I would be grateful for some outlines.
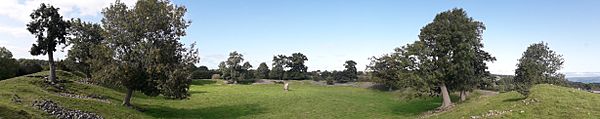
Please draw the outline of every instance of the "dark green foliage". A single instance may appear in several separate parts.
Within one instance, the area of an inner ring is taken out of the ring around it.
[[[101,44],[105,40],[102,34],[104,34],[104,31],[100,24],[93,23],[81,21],[80,19],[73,19],[70,21],[71,27],[68,31],[73,36],[69,38],[67,44],[71,46],[67,55],[66,63],[67,67],[74,70],[79,71],[85,74],[86,78],[91,78],[93,69],[92,68],[92,64],[93,62],[99,54],[95,50],[99,48]]]
[[[188,91],[191,81],[190,76],[192,69],[188,67],[198,62],[197,51],[192,43],[191,48],[185,48],[183,44],[179,42],[180,38],[186,35],[185,29],[189,26],[190,22],[184,19],[184,15],[187,10],[184,6],[177,6],[168,1],[148,0],[143,0],[137,2],[134,8],[129,8],[123,3],[117,2],[108,7],[103,10],[104,17],[101,22],[106,33],[106,43],[97,49],[100,55],[95,59],[99,59],[94,65],[101,66],[101,69],[93,73],[93,77],[103,81],[120,85],[128,90],[123,103],[125,105],[130,105],[129,101],[133,91],[140,91],[149,96],[156,96],[160,94],[168,98],[177,99],[182,99],[186,98],[190,95]]]
[[[355,81],[359,78],[358,77],[356,66],[357,64],[356,62],[352,60],[349,60],[344,63],[345,70],[344,68],[343,72],[344,76],[341,80],[337,80],[341,82],[346,82]]]
[[[291,57],[287,57],[288,59],[288,63],[287,61],[286,67],[290,69],[286,72],[286,79],[297,80],[307,79],[306,78],[307,66],[304,65],[304,62],[308,60],[306,56],[300,53],[293,53]]]
[[[236,51],[229,53],[229,58],[225,61],[221,62],[219,65],[219,70],[223,73],[222,78],[226,80],[232,81],[232,83],[238,83],[239,81],[247,79],[252,78],[251,75],[252,73],[248,71],[252,67],[249,62],[245,62],[244,64],[240,64],[244,61],[243,56],[243,55],[238,53]]]
[[[55,70],[56,70],[54,62],[53,53],[56,49],[57,45],[66,43],[66,35],[68,35],[67,29],[71,26],[67,21],[64,21],[62,16],[58,12],[59,8],[56,8],[50,5],[42,3],[39,8],[33,11],[30,16],[33,20],[27,24],[27,30],[34,35],[37,39],[36,44],[33,45],[30,51],[31,55],[48,55],[48,60],[50,69],[50,73],[49,80],[54,83],[56,79]]]
[[[17,76],[25,75],[34,73],[39,72],[44,70],[44,66],[48,66],[47,63],[48,65],[47,61],[34,59],[19,59],[18,62],[19,63],[18,67]]]
[[[13,58],[12,53],[7,49],[3,47],[0,47],[0,80],[11,78],[17,76],[17,72],[19,68],[19,66],[18,62],[14,59]]]
[[[269,70],[270,72],[269,68],[265,62],[262,62],[256,70],[255,73],[255,78],[260,79],[264,79],[269,78]]]
[[[443,108],[450,106],[451,102],[449,96],[448,88],[452,91],[459,91],[463,92],[472,90],[482,81],[483,77],[488,76],[486,62],[496,60],[486,52],[482,50],[483,47],[481,34],[485,28],[482,22],[476,21],[469,17],[463,9],[453,9],[436,15],[433,21],[422,28],[419,37],[420,40],[400,48],[396,48],[394,53],[371,58],[371,63],[369,67],[373,76],[389,87],[398,88],[411,88],[423,94],[432,94],[435,90],[431,89],[439,86],[443,99]]]
[[[308,78],[307,74],[307,70],[308,68],[303,64],[308,60],[307,58],[304,54],[300,53],[293,53],[292,56],[278,55],[273,57],[273,62],[272,66],[273,68],[270,73],[271,78],[277,79],[296,80],[301,80],[306,79]],[[289,70],[285,71],[285,69],[286,68]]]
[[[194,71],[192,73],[191,78],[194,79],[210,79],[212,75],[217,73],[217,72],[210,70],[205,66],[201,66],[199,67],[194,69]]]
[[[533,85],[538,84],[542,84],[546,83],[548,84],[565,85],[566,81],[564,75],[558,72],[562,67],[564,60],[560,54],[557,54],[548,47],[546,43],[542,42],[530,45],[519,60],[515,74],[514,80],[516,84],[517,90],[520,93],[527,96],[529,95],[529,90]]]
[[[431,84],[432,81],[429,78],[431,74],[428,74],[427,70],[430,65],[428,60],[424,54],[428,54],[428,50],[426,50],[421,42],[417,41],[413,43],[394,49],[395,52],[378,57],[371,57],[371,63],[368,67],[370,75],[378,82],[384,84],[390,89],[398,89],[409,88],[416,91],[423,96],[428,96],[432,94],[434,90],[433,89],[435,84]]]
[[[272,70],[269,72],[269,76],[274,79],[278,79],[280,80],[284,78],[285,71],[284,66],[286,63],[286,56],[283,55],[273,56]]]

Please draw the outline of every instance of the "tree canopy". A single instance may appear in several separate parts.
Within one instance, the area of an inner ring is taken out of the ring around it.
[[[152,0],[142,0],[137,2],[133,8],[129,8],[123,3],[118,1],[103,10],[104,17],[101,22],[106,33],[105,37],[107,40],[105,47],[100,49],[108,57],[101,58],[104,66],[102,70],[98,74],[100,79],[109,80],[116,80],[115,82],[127,88],[127,94],[123,102],[124,105],[131,105],[130,101],[133,91],[140,91],[149,96],[156,96],[161,94],[168,98],[181,99],[185,98],[189,96],[188,89],[191,82],[190,75],[192,70],[189,66],[197,63],[199,59],[197,55],[198,51],[194,47],[193,43],[190,48],[185,48],[179,41],[181,37],[186,35],[185,29],[189,26],[190,22],[184,19],[185,12],[188,10],[183,6],[178,6],[174,5],[168,1]]]
[[[53,52],[56,51],[56,46],[60,44],[66,44],[66,35],[68,35],[67,29],[71,26],[67,21],[63,20],[63,17],[58,13],[59,8],[55,8],[54,6],[42,3],[39,8],[33,11],[29,16],[33,19],[27,25],[27,30],[31,33],[37,38],[36,43],[38,44],[33,44],[30,51],[31,55],[48,55],[48,59],[50,67],[50,76],[48,77],[52,84],[56,79],[56,75],[55,73],[56,67],[54,63]]]
[[[517,91],[522,94],[528,96],[529,92],[529,88],[533,85],[546,83],[551,84],[563,85],[567,82],[564,75],[558,72],[562,67],[564,60],[561,55],[557,53],[549,48],[547,43],[542,42],[540,43],[531,44],[523,54],[523,55],[518,61],[517,68],[515,71],[515,75],[514,79],[516,83]]]

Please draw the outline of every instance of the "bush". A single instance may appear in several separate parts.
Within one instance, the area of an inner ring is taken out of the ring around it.
[[[43,60],[29,59],[20,59],[18,60],[19,64],[19,67],[17,72],[17,76],[20,76],[34,73],[39,72],[44,70],[44,66],[47,66],[47,62]]]
[[[11,59],[0,59],[0,67],[3,67],[1,68],[0,69],[0,80],[11,78],[17,76],[16,74],[18,70],[19,66],[19,64],[15,61],[17,60]]]

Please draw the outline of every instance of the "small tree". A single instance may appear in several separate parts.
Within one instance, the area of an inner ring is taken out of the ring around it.
[[[68,32],[74,37],[70,37],[67,43],[72,46],[71,47],[67,55],[67,61],[70,62],[69,68],[83,72],[86,76],[86,78],[92,78],[92,60],[96,59],[95,51],[104,40],[104,38],[102,35],[104,32],[100,24],[96,24],[87,22],[84,22],[79,19],[73,19],[70,21],[71,27]]]
[[[514,78],[518,92],[526,96],[530,95],[529,94],[529,90],[532,85],[545,83],[563,85],[566,81],[564,75],[558,72],[562,67],[564,60],[561,55],[557,54],[548,47],[546,43],[542,42],[530,45],[519,60],[519,62],[515,71],[515,76]]]
[[[71,26],[67,21],[64,21],[62,16],[58,12],[59,8],[56,8],[50,5],[42,3],[39,8],[33,11],[30,16],[33,20],[27,25],[27,29],[30,33],[34,34],[37,39],[37,44],[33,44],[33,45],[30,51],[31,55],[48,55],[48,59],[50,70],[50,74],[49,79],[51,83],[54,83],[56,79],[56,75],[55,73],[56,67],[54,62],[53,53],[56,49],[57,45],[66,43],[66,35],[68,35],[67,29]]]
[[[225,61],[219,64],[219,67],[222,73],[223,73],[223,77],[225,80],[229,80],[233,82],[233,83],[237,83],[237,82],[247,78],[248,76],[248,70],[253,67],[248,63],[250,62],[245,62],[243,65],[241,64],[244,60],[242,54],[237,53],[237,51],[236,51],[229,53],[229,58]]]
[[[302,79],[306,79],[307,68],[308,67],[303,64],[308,60],[307,58],[304,54],[300,53],[293,53],[291,57],[287,57],[287,62],[286,67],[290,68],[289,69],[286,73],[287,73],[287,75],[286,79],[291,79],[295,80]]]
[[[282,80],[284,76],[285,71],[284,66],[287,62],[287,57],[283,55],[273,56],[272,70],[268,73],[271,73],[269,74],[271,78],[276,79]]]
[[[343,72],[344,72],[345,76],[346,83],[348,81],[354,81],[358,78],[357,74],[357,70],[356,66],[357,64],[356,62],[352,60],[347,60],[349,61],[346,61],[344,65],[345,69]]]
[[[262,62],[256,70],[255,75],[256,78],[260,79],[264,79],[269,78],[269,68],[265,62]]]

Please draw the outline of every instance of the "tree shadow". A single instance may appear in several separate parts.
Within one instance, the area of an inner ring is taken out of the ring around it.
[[[440,106],[441,106],[441,98],[437,97],[432,97],[430,98],[416,99],[408,101],[405,102],[401,104],[395,105],[391,107],[393,111],[396,115],[411,116],[419,115],[420,114],[427,111],[432,110]]]
[[[191,86],[192,85],[201,85],[199,86],[204,85],[214,84],[218,81],[213,80],[192,80]]]
[[[419,115],[425,112],[436,109],[442,105],[442,100],[441,96],[436,96],[438,97],[424,97],[408,100],[403,103],[392,106],[391,108],[396,115],[410,116],[414,116]],[[456,95],[451,94],[450,97],[454,105],[455,104],[456,104],[460,97]]]
[[[196,94],[209,93],[206,91],[191,91],[188,93],[192,94]]]
[[[240,117],[264,113],[266,109],[261,107],[257,104],[241,104],[239,105],[229,105],[212,107],[198,108],[187,109],[183,108],[177,108],[161,106],[143,106],[145,111],[142,113],[158,118],[201,118],[212,119],[235,118],[240,118]]]
[[[7,107],[1,106],[0,107],[0,118],[18,119],[25,119],[32,118],[30,114],[27,112],[23,110],[21,110],[17,111]]]
[[[512,98],[503,100],[503,102],[511,102],[518,101],[526,99],[526,97],[521,97],[517,98]]]

